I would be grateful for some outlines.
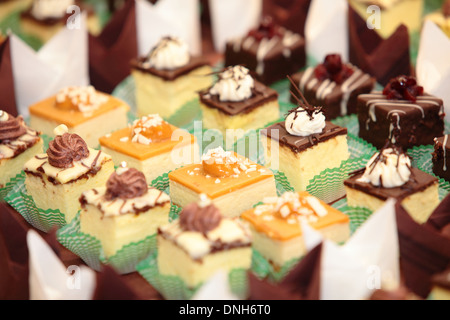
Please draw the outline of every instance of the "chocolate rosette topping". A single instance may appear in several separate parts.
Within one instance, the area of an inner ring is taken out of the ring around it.
[[[58,168],[68,168],[73,167],[73,161],[79,161],[89,156],[89,151],[88,147],[86,143],[80,136],[76,134],[65,133],[62,135],[57,136],[54,140],[49,143],[49,147],[47,150],[48,160],[51,165]]]
[[[0,141],[14,140],[21,136],[25,134],[27,130],[24,126],[22,117],[19,117],[16,118],[6,112],[2,112],[0,120]]]
[[[450,0],[447,0],[443,5],[442,9],[443,11],[443,15],[448,18],[450,17]]]
[[[124,199],[130,199],[139,197],[143,195],[148,191],[148,187],[145,175],[141,172],[133,168],[131,168],[120,174],[116,172],[111,175],[107,182],[107,189],[105,195],[106,200],[110,201],[117,198]]]
[[[180,224],[181,228],[187,231],[194,231],[198,232],[205,233],[214,229],[220,224],[222,218],[219,209],[212,204],[202,207],[195,203],[191,203],[184,208],[180,214]]]

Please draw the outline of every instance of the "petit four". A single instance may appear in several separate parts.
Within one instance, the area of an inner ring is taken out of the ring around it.
[[[346,241],[349,237],[350,233],[348,216],[326,204],[317,198],[310,195],[306,192],[287,192],[280,197],[265,198],[262,204],[242,214],[242,218],[249,222],[252,233],[253,242],[252,246],[256,250],[276,267],[281,267],[290,260],[302,257],[306,252],[300,222],[303,220],[309,223],[312,227],[316,229],[325,237],[337,243]]]
[[[227,272],[233,269],[250,269],[252,252],[251,245],[251,233],[244,223],[237,218],[224,218],[217,207],[206,199],[204,199],[198,203],[192,203],[186,206],[180,214],[180,218],[170,224],[158,228],[158,254],[157,261],[160,274],[180,277],[188,287],[194,288],[209,278],[221,269]]]
[[[270,170],[250,161],[242,156],[230,151],[224,151],[221,147],[209,150],[202,157],[202,163],[185,166],[169,173],[170,191],[170,195],[173,203],[181,207],[183,207],[198,200],[201,194],[206,194],[221,212],[223,216],[230,217],[238,216],[243,212],[251,208],[255,204],[261,201],[266,197],[272,197],[277,195],[274,176]]]
[[[112,256],[124,246],[133,242],[138,242],[156,233],[158,227],[168,223],[170,207],[170,197],[163,192],[148,186],[147,182],[143,173],[133,168],[120,167],[108,179],[105,186],[97,187],[91,190],[83,192],[79,199],[82,210],[80,216],[80,231],[95,237],[100,241],[106,257]]]
[[[438,179],[416,168],[412,168],[410,158],[403,152],[402,148],[392,144],[387,143],[382,149],[371,158],[364,169],[354,172],[350,178],[344,181],[347,197],[347,202],[349,206],[367,208],[373,211],[379,209],[388,198],[396,198],[416,222],[421,223],[426,222],[428,218],[439,203],[438,185]]]
[[[417,85],[415,78],[406,76],[401,76],[392,79],[382,92],[373,92],[369,94],[363,94],[359,96],[357,105],[359,126],[359,136],[379,148],[384,146],[386,139],[392,139],[395,129],[398,135],[396,143],[402,146],[405,150],[414,146],[432,144],[435,137],[443,136],[444,124],[444,115],[443,101],[433,96],[423,93],[423,87]]]
[[[293,188],[297,191],[302,191],[306,189],[311,179],[316,175],[328,168],[340,167],[342,161],[347,160],[349,156],[347,141],[347,129],[336,125],[328,121],[325,121],[325,117],[320,107],[313,107],[305,100],[301,92],[297,92],[303,97],[303,101],[298,100],[299,106],[291,110],[287,115],[285,121],[274,124],[261,131],[263,144],[266,156],[266,165],[285,174]]]
[[[449,135],[443,135],[445,136],[434,138],[434,151],[432,154],[433,173],[438,176],[445,179],[445,180],[450,181],[450,163],[449,158],[450,152]]]
[[[32,0],[32,2],[27,9],[22,12],[20,19],[22,29],[25,33],[34,35],[45,43],[65,27],[70,17],[77,12],[71,7],[77,5],[86,11],[88,15],[87,22],[88,29],[94,34],[98,34],[100,31],[100,22],[97,15],[94,13],[93,9],[75,0]]]
[[[136,99],[139,117],[149,114],[157,113],[164,117],[169,117],[187,102],[197,97],[197,92],[210,86],[212,82],[212,69],[208,64],[207,60],[200,57],[194,57],[190,55],[187,44],[179,38],[171,37],[164,37],[158,43],[150,52],[147,56],[131,61],[132,73],[136,86]]]
[[[374,30],[368,28],[366,19],[363,19],[349,6],[349,62],[359,67],[360,69],[376,78],[378,83],[385,85],[393,78],[399,75],[410,75],[412,71],[410,53],[410,37],[406,26],[400,25],[392,35],[388,38],[384,39]],[[410,2],[405,0],[401,2]]]
[[[43,140],[39,137],[40,133],[26,126],[21,116],[16,118],[9,114],[1,110],[0,111],[0,188],[3,188],[9,180],[21,172],[24,164],[36,154],[42,153],[43,149]]]
[[[98,139],[102,136],[120,128],[126,127],[127,123],[127,113],[130,107],[122,101],[114,97],[95,90],[91,85],[87,87],[67,87],[59,91],[56,95],[30,106],[29,108],[30,116],[30,125],[34,128],[49,136],[54,136],[53,132],[53,128],[60,124],[64,124],[69,128],[69,132],[76,133],[82,137],[90,147],[96,148],[99,143]]]
[[[375,79],[351,64],[342,63],[340,54],[331,54],[326,56],[323,63],[316,66],[307,68],[305,71],[297,73],[292,76],[293,80],[303,93],[306,99],[313,105],[318,105],[323,106],[323,111],[327,119],[331,120],[337,117],[346,115],[356,113],[357,98],[359,94],[369,93],[373,90],[375,83]],[[295,97],[291,97],[291,101],[296,103]],[[295,91],[292,85],[290,90]]]
[[[101,151],[95,150],[88,147],[86,143],[79,135],[68,133],[66,126],[62,125],[55,129],[55,139],[49,143],[49,147],[45,154],[38,154],[25,163],[24,168],[26,176],[25,183],[28,193],[33,199],[37,207],[44,210],[51,209],[58,209],[61,213],[65,214],[66,223],[69,223],[76,215],[80,208],[80,203],[78,200],[82,192],[96,187],[105,185],[112,172],[114,171],[114,165],[110,156]]]
[[[434,275],[431,280],[432,282],[433,287],[430,295],[432,299],[437,300],[450,300],[450,268],[442,272]]]
[[[442,29],[444,33],[446,33],[449,38],[450,36],[450,0],[446,0],[443,4],[442,9],[441,11],[435,12],[430,14],[426,16],[426,19],[428,19],[434,22]]]
[[[244,65],[257,75],[257,79],[267,85],[269,85],[276,81],[284,79],[288,74],[292,74],[304,67],[306,62],[305,45],[305,41],[302,36],[277,25],[276,26],[271,17],[264,17],[261,22],[258,28],[252,30],[245,36],[241,38],[228,41],[226,45],[225,54],[225,66]]]
[[[227,68],[219,74],[219,79],[212,87],[204,91],[200,92],[200,103],[203,115],[203,126],[208,129],[219,129],[225,138],[227,135],[227,129],[234,130],[229,132],[239,138],[248,130],[255,130],[279,119],[279,114],[278,93],[274,90],[253,79],[247,68],[240,66],[235,66]]]
[[[130,168],[136,168],[144,174],[148,182],[152,181],[156,178],[164,173],[174,170],[182,166],[198,162],[199,154],[199,149],[194,136],[186,132],[171,125],[162,119],[158,114],[141,117],[141,119],[135,120],[132,126],[116,131],[100,138],[100,144],[103,151],[111,156],[115,164],[125,161]]]
[[[402,24],[406,26],[411,33],[420,31],[422,24],[422,17],[424,2],[424,0],[350,0],[350,4],[357,13],[365,20],[372,21],[370,17],[374,14],[374,10],[370,10],[370,6],[375,6],[380,9],[379,24],[374,29],[384,38],[388,38]]]

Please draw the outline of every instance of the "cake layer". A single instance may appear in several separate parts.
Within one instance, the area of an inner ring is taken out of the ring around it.
[[[33,199],[37,207],[44,210],[51,209],[56,209],[65,214],[66,223],[70,223],[80,209],[80,205],[79,198],[84,191],[105,185],[107,180],[114,171],[114,165],[110,158],[101,163],[100,167],[90,174],[76,175],[78,178],[72,181],[66,177],[72,175],[65,175],[63,180],[59,177],[50,176],[45,173],[35,171],[37,170],[30,171],[31,168],[25,169],[26,175],[25,183],[28,193]],[[57,174],[57,172],[47,170],[52,174]],[[55,184],[56,181],[60,181]]]
[[[251,258],[252,252],[250,246],[244,247],[239,247],[222,251],[211,253],[205,256],[200,260],[194,260],[183,250],[171,241],[165,239],[160,235],[158,235],[158,267],[160,274],[176,276],[180,277],[188,287],[193,288],[207,280],[219,270],[229,271],[240,268],[245,269],[249,269],[251,265]]]
[[[95,205],[87,204],[81,212],[80,221],[80,231],[95,237],[100,241],[106,257],[111,257],[125,245],[138,242],[157,232],[157,228],[162,225],[168,223],[168,216],[170,209],[170,202],[160,206],[156,206],[138,214],[124,214],[117,216],[110,216],[106,217],[103,212],[98,209]]]
[[[248,130],[256,130],[263,127],[269,123],[273,122],[279,119],[280,115],[279,106],[276,97],[275,100],[267,102],[254,109],[249,112],[233,115],[229,115],[215,108],[211,108],[202,103],[201,106],[203,117],[203,126],[208,129],[216,129],[221,131],[223,137],[234,136],[230,139],[242,137]],[[227,136],[227,129],[234,130],[229,134]]]
[[[416,102],[404,100],[389,100],[380,92],[372,92],[374,93],[360,95],[358,98],[358,106],[359,136],[369,142],[378,148],[382,148],[396,126],[400,129],[399,136],[397,141],[405,150],[414,146],[432,144],[435,137],[443,136],[444,124],[444,119],[443,101],[430,95],[418,96]]]
[[[322,80],[317,79],[314,72],[315,68],[311,67],[302,72],[295,74],[291,77],[303,93],[308,102],[312,105],[317,106],[322,106],[326,119],[330,120],[340,116],[356,113],[357,105],[357,97],[362,94],[371,92],[375,84],[375,79],[354,66],[350,66],[354,71],[353,75],[341,84],[335,82],[328,79]],[[291,91],[295,93],[295,89],[291,83]],[[291,101],[296,104],[295,98],[291,97]]]
[[[337,126],[336,131],[329,133],[328,139],[319,138],[319,143],[311,147],[310,139],[306,138],[280,134],[280,140],[273,140],[269,137],[262,140],[266,156],[266,165],[285,174],[293,188],[297,191],[307,190],[306,189],[311,179],[325,169],[339,167],[343,161],[348,159],[349,155],[347,143],[346,129],[342,130],[343,129]],[[283,124],[273,128],[281,128],[286,132]],[[278,146],[271,141],[282,141]],[[273,151],[273,147],[277,147],[277,151]]]
[[[237,180],[235,184],[231,183],[227,183],[225,187],[218,189],[211,185],[206,185],[199,182],[201,186],[201,190],[197,189],[197,191],[180,183],[180,181],[172,179],[172,173],[169,174],[170,184],[170,195],[173,203],[181,207],[183,207],[190,203],[199,201],[201,192],[207,194],[215,205],[225,217],[234,217],[238,216],[243,212],[251,208],[255,204],[261,201],[266,197],[272,197],[277,196],[275,182],[273,175],[261,176],[265,179],[251,180],[250,184],[240,184]],[[210,194],[212,191],[215,196],[214,197]],[[213,184],[215,179],[212,178]]]
[[[8,183],[10,179],[14,177],[21,172],[25,163],[34,156],[43,152],[43,143],[42,139],[38,138],[37,142],[36,142],[30,147],[13,158],[0,159],[0,188],[4,187]]]
[[[139,70],[133,68],[132,73],[136,86],[136,100],[139,117],[145,116],[149,114],[158,114],[162,117],[166,118],[170,116],[181,107],[188,102],[194,99],[198,96],[197,92],[210,86],[212,82],[212,69],[208,66],[202,66],[193,70],[186,74],[181,75],[172,80],[167,80],[157,75]]]

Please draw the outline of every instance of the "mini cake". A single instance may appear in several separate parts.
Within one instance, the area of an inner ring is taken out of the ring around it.
[[[249,269],[251,265],[251,232],[238,218],[226,218],[222,216],[218,208],[205,199],[198,204],[194,203],[187,205],[180,214],[180,218],[168,225],[163,226],[158,229],[158,255],[157,262],[160,275],[179,276],[189,288],[194,288],[208,279],[221,269],[228,272],[234,269]]]
[[[338,243],[346,241],[349,237],[350,233],[348,216],[341,212],[329,206],[320,200],[310,195],[306,192],[293,193],[287,192],[280,197],[270,198],[265,198],[262,204],[242,214],[242,218],[249,222],[252,233],[253,241],[252,247],[272,263],[275,267],[281,267],[290,260],[302,257],[306,252],[300,223],[303,219],[320,232],[324,237],[329,239]]]
[[[297,73],[292,76],[293,81],[297,84],[307,100],[313,105],[318,105],[323,106],[323,111],[327,119],[331,120],[337,117],[346,115],[356,113],[357,97],[361,94],[371,92],[375,84],[375,79],[351,64],[343,64],[339,54],[330,54],[325,57],[324,63],[320,64],[315,67],[310,67],[304,71]],[[291,97],[291,102],[296,103],[295,97]],[[295,90],[291,84],[291,91]]]
[[[92,86],[88,87],[68,87],[63,89],[56,95],[30,106],[30,125],[34,128],[49,136],[53,136],[53,128],[60,124],[64,124],[69,128],[69,132],[78,134],[85,140],[89,147],[97,147],[99,138],[104,135],[124,127],[127,125],[127,113],[130,107],[122,101],[112,96],[96,91]]]
[[[444,33],[446,33],[449,38],[450,36],[450,0],[446,0],[443,4],[442,9],[441,11],[435,12],[430,14],[426,16],[426,19],[428,19],[434,22],[442,29]]]
[[[212,82],[212,70],[205,58],[190,56],[187,45],[181,39],[172,37],[164,37],[159,42],[150,52],[147,56],[131,61],[132,75],[135,81],[136,87],[136,99],[139,116],[157,113],[164,117],[169,117],[187,102],[192,100],[197,97],[197,92],[210,86]]]
[[[99,187],[83,192],[79,200],[82,208],[80,216],[80,231],[95,237],[100,241],[106,257],[111,257],[124,246],[133,242],[138,242],[156,233],[159,226],[167,224],[170,207],[170,199],[168,195],[154,188],[149,188],[143,173],[133,168],[121,167],[109,177],[106,186]]]
[[[347,202],[349,206],[356,207],[363,207],[374,211],[383,206],[384,202],[389,198],[395,198],[408,212],[413,219],[418,223],[422,223],[426,222],[428,218],[439,203],[438,184],[438,179],[416,168],[411,168],[411,162],[408,156],[402,151],[401,147],[396,146],[388,143],[377,153],[368,162],[365,169],[357,171],[348,179],[344,181],[347,197]]]
[[[389,37],[403,23],[411,33],[420,31],[422,24],[422,17],[424,2],[424,0],[350,0],[351,5],[361,16],[364,20],[373,21],[370,17],[374,14],[373,10],[368,9],[369,6],[374,5],[380,9],[380,21],[379,26],[374,29],[384,38]]]
[[[434,152],[432,153],[433,173],[438,176],[445,179],[445,180],[450,181],[450,163],[448,155],[450,155],[450,145],[448,140],[449,136],[445,135],[446,136],[439,137],[434,139]]]
[[[89,148],[85,142],[79,135],[67,133],[67,127],[61,125],[55,129],[55,139],[49,143],[49,147],[45,154],[38,154],[25,163],[24,168],[26,176],[25,183],[28,193],[33,199],[37,207],[44,210],[51,209],[56,209],[65,214],[66,223],[69,223],[76,215],[80,208],[79,198],[84,191],[105,185],[107,180],[114,170],[114,165],[110,156],[101,151],[99,151]]]
[[[359,136],[379,148],[384,146],[386,139],[391,139],[394,128],[398,128],[399,134],[397,143],[401,145],[405,150],[414,146],[432,144],[435,137],[443,136],[444,124],[444,117],[443,100],[423,93],[423,87],[417,85],[415,78],[404,76],[400,76],[392,79],[382,92],[375,92],[368,94],[363,94],[358,97],[358,106]]]
[[[430,295],[432,299],[437,300],[450,300],[450,268],[449,268],[443,272],[440,273],[433,276],[431,280],[432,282],[433,287]]]
[[[92,9],[79,1],[73,0],[32,0],[32,4],[27,9],[22,12],[20,19],[21,27],[24,32],[35,36],[45,43],[65,27],[70,17],[77,13],[69,7],[76,5],[87,11],[88,16],[87,21],[87,26],[90,32],[97,35],[100,31],[100,21]]]
[[[11,179],[21,172],[24,164],[35,155],[43,152],[43,142],[39,135],[40,133],[26,126],[21,116],[16,118],[1,110],[0,111],[0,188],[3,188]]]
[[[338,126],[330,122],[326,121],[320,107],[312,107],[302,96],[304,101],[298,99],[299,107],[293,109],[288,113],[284,122],[279,122],[261,131],[262,137],[262,143],[264,147],[266,156],[266,165],[285,174],[293,188],[297,191],[304,191],[313,177],[328,168],[340,167],[342,161],[347,160],[349,156],[347,141],[347,129]],[[301,91],[297,92],[302,95]]]
[[[103,151],[111,156],[115,164],[125,161],[130,168],[135,168],[144,173],[146,179],[150,182],[162,174],[176,169],[182,166],[198,162],[199,154],[199,149],[194,136],[183,130],[176,128],[165,121],[158,115],[149,115],[134,121],[132,126],[117,131],[100,138],[100,144]]]
[[[240,66],[229,67],[219,74],[219,79],[212,87],[200,93],[200,103],[203,115],[203,126],[208,129],[219,129],[225,138],[227,135],[226,129],[235,129],[230,132],[238,138],[248,130],[260,128],[269,123],[279,119],[279,114],[278,93],[274,90],[253,79],[247,68]]]
[[[287,75],[295,73],[305,66],[306,61],[305,46],[305,42],[302,36],[274,24],[270,17],[264,17],[258,28],[250,31],[247,35],[241,38],[233,40],[227,42],[225,52],[225,66],[241,65],[245,66],[257,74],[259,80],[265,84],[269,85],[276,81],[284,79]]]
[[[173,203],[181,207],[183,207],[193,202],[197,202],[201,194],[206,194],[225,217],[234,217],[249,209],[255,204],[261,201],[266,197],[271,197],[277,195],[273,172],[235,153],[229,151],[225,152],[221,147],[214,149],[210,149],[206,154],[202,156],[202,163],[190,165],[176,170],[169,173],[170,191],[170,195]]]

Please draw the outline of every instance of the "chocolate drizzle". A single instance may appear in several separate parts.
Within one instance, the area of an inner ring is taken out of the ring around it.
[[[220,223],[222,218],[220,212],[218,208],[212,204],[208,205],[204,207],[200,207],[197,203],[191,203],[184,208],[180,214],[180,227],[186,231],[193,231],[200,232],[204,234],[216,228]]]
[[[23,118],[20,116],[16,118],[9,114],[5,112],[4,113],[8,118],[4,121],[0,121],[0,142],[13,140],[18,138],[23,135],[26,134],[27,131],[25,127],[23,122]]]
[[[48,158],[49,164],[55,167],[60,168],[68,168],[73,167],[73,161],[79,161],[88,157],[89,155],[89,150],[86,143],[80,136],[76,134],[65,133],[61,136],[56,136],[54,140],[49,143],[49,147],[47,151]]]
[[[109,201],[119,198],[124,200],[129,199],[140,197],[144,195],[148,191],[148,187],[147,182],[143,173],[133,168],[131,168],[120,174],[116,172],[111,175],[106,184],[107,188],[105,195],[105,199]]]

